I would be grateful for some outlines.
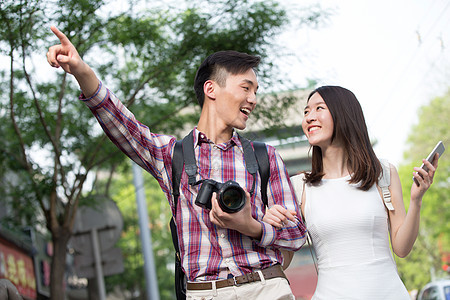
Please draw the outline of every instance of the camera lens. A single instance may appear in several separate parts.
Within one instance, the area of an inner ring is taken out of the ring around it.
[[[229,208],[232,209],[236,209],[241,203],[241,195],[239,191],[234,188],[228,188],[223,194],[223,204]]]
[[[221,206],[222,210],[229,213],[233,213],[238,211],[242,209],[245,204],[245,194],[242,188],[235,182],[226,182],[219,193],[219,205]]]

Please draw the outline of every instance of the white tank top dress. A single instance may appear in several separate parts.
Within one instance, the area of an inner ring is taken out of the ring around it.
[[[397,268],[389,247],[388,216],[382,199],[375,185],[367,191],[357,189],[358,185],[348,183],[350,176],[336,179],[323,179],[319,185],[305,184],[305,219],[307,228],[312,239],[318,262],[318,281],[315,293],[312,299],[317,300],[340,299],[407,300],[411,299],[397,272]],[[303,188],[303,175],[298,175],[291,178],[296,192],[299,203]]]

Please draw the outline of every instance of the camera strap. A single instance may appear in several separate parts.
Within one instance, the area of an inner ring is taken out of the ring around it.
[[[197,167],[195,158],[193,134],[193,129],[189,134],[184,137],[182,141],[182,150],[184,161],[185,166],[185,170],[188,176],[188,184],[192,186],[201,183],[201,181],[196,181]],[[259,166],[252,146],[249,140],[237,134],[242,144],[244,154],[244,158],[246,166],[247,171],[253,176],[253,182],[251,190],[248,192],[252,195],[255,188],[256,176]],[[265,204],[268,202],[265,198]],[[262,145],[265,147],[265,144]],[[267,164],[268,166],[268,159]]]

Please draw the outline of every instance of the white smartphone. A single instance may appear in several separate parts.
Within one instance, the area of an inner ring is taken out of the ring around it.
[[[439,154],[439,158],[441,157],[445,150],[444,143],[443,145],[442,141],[439,141],[434,148],[430,153],[426,159],[427,160],[428,160],[431,164],[437,152]],[[420,167],[426,171],[428,171],[428,169],[423,163]],[[417,186],[419,186],[419,184],[417,180],[413,177],[413,179]]]

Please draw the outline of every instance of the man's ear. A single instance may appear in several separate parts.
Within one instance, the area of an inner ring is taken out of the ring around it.
[[[203,87],[204,91],[205,97],[207,97],[213,100],[217,99],[216,98],[215,90],[216,84],[215,82],[211,80],[206,80]]]

